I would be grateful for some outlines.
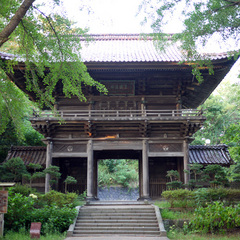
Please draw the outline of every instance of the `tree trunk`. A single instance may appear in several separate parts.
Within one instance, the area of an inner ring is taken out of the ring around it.
[[[23,18],[30,7],[31,7],[32,3],[36,0],[24,0],[22,4],[16,12],[14,16],[12,17],[10,21],[1,32],[0,35],[0,47],[7,41],[8,41],[10,36],[12,33],[16,28],[19,24],[20,22]]]

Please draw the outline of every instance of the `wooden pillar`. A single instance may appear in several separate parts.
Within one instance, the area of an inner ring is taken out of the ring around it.
[[[51,140],[50,142],[51,138],[47,138],[48,142],[47,143],[46,158],[46,168],[48,168],[52,163],[52,144]],[[49,192],[50,190],[50,174],[46,174],[45,181],[45,193]]]
[[[87,154],[88,158],[87,159],[87,199],[89,200],[93,200],[94,198],[94,167],[93,150],[93,144],[92,140],[89,140],[87,146]]]
[[[184,170],[188,170],[189,158],[189,145],[187,141],[188,140],[184,140],[183,145],[184,154],[183,165]],[[188,184],[189,180],[189,174],[185,172],[184,173],[184,184]]]
[[[147,140],[143,140],[142,157],[142,171],[143,179],[142,183],[143,185],[142,194],[142,198],[145,199],[149,199],[149,169],[148,152],[148,144]]]

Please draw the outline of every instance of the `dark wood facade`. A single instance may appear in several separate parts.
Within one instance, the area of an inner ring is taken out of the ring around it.
[[[91,76],[96,80],[102,82],[108,89],[108,95],[101,95],[94,87],[82,87],[88,101],[82,103],[75,97],[68,99],[62,96],[62,88],[57,89],[56,102],[57,115],[45,112],[38,116],[31,118],[32,125],[45,136],[47,147],[46,165],[57,164],[61,168],[68,169],[67,173],[77,178],[82,192],[86,187],[89,200],[97,197],[97,165],[99,159],[120,158],[139,159],[139,174],[140,198],[158,197],[166,187],[166,170],[175,169],[179,171],[182,179],[186,184],[188,178],[187,174],[183,174],[183,169],[187,169],[188,159],[188,144],[192,140],[192,136],[202,125],[205,119],[201,111],[195,109],[208,97],[229,70],[234,61],[228,59],[226,55],[219,55],[213,59],[215,75],[210,76],[207,69],[202,70],[205,81],[200,85],[193,75],[191,67],[185,64],[180,65],[178,59],[170,60],[181,52],[173,47],[165,53],[155,53],[153,59],[147,60],[147,56],[153,54],[153,48],[148,49],[147,44],[153,44],[151,39],[145,40],[136,35],[122,37],[118,35],[103,36],[95,36],[96,44],[100,44],[98,49],[103,51],[105,59],[91,58],[91,54],[99,55],[89,45],[85,63]],[[129,57],[127,45],[117,49],[111,49],[111,43],[123,43],[137,45],[136,56]],[[15,76],[11,76],[16,82],[21,80],[16,69]],[[101,44],[109,44],[109,49],[105,51]],[[115,56],[114,60],[108,59],[108,55]],[[46,191],[49,183],[46,179]],[[162,56],[160,60],[155,56]],[[61,189],[61,181],[58,188]],[[63,122],[59,123],[60,118]]]

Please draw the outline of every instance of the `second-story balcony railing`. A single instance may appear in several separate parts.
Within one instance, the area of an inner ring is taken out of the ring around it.
[[[182,110],[59,110],[55,113],[47,111],[35,113],[33,118],[54,118],[82,120],[105,120],[103,119],[110,120],[133,120],[154,119],[170,119],[168,118],[175,119],[179,118],[182,119],[193,119],[197,118],[202,117],[202,110],[190,109],[184,109]]]

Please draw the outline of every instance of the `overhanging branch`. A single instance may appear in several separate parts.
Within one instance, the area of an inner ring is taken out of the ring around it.
[[[0,47],[6,42],[8,41],[10,36],[12,33],[16,28],[19,24],[22,19],[25,15],[26,13],[32,5],[32,3],[36,0],[24,0],[20,7],[19,8],[16,12],[14,16],[12,17],[10,21],[1,32],[0,35]]]

